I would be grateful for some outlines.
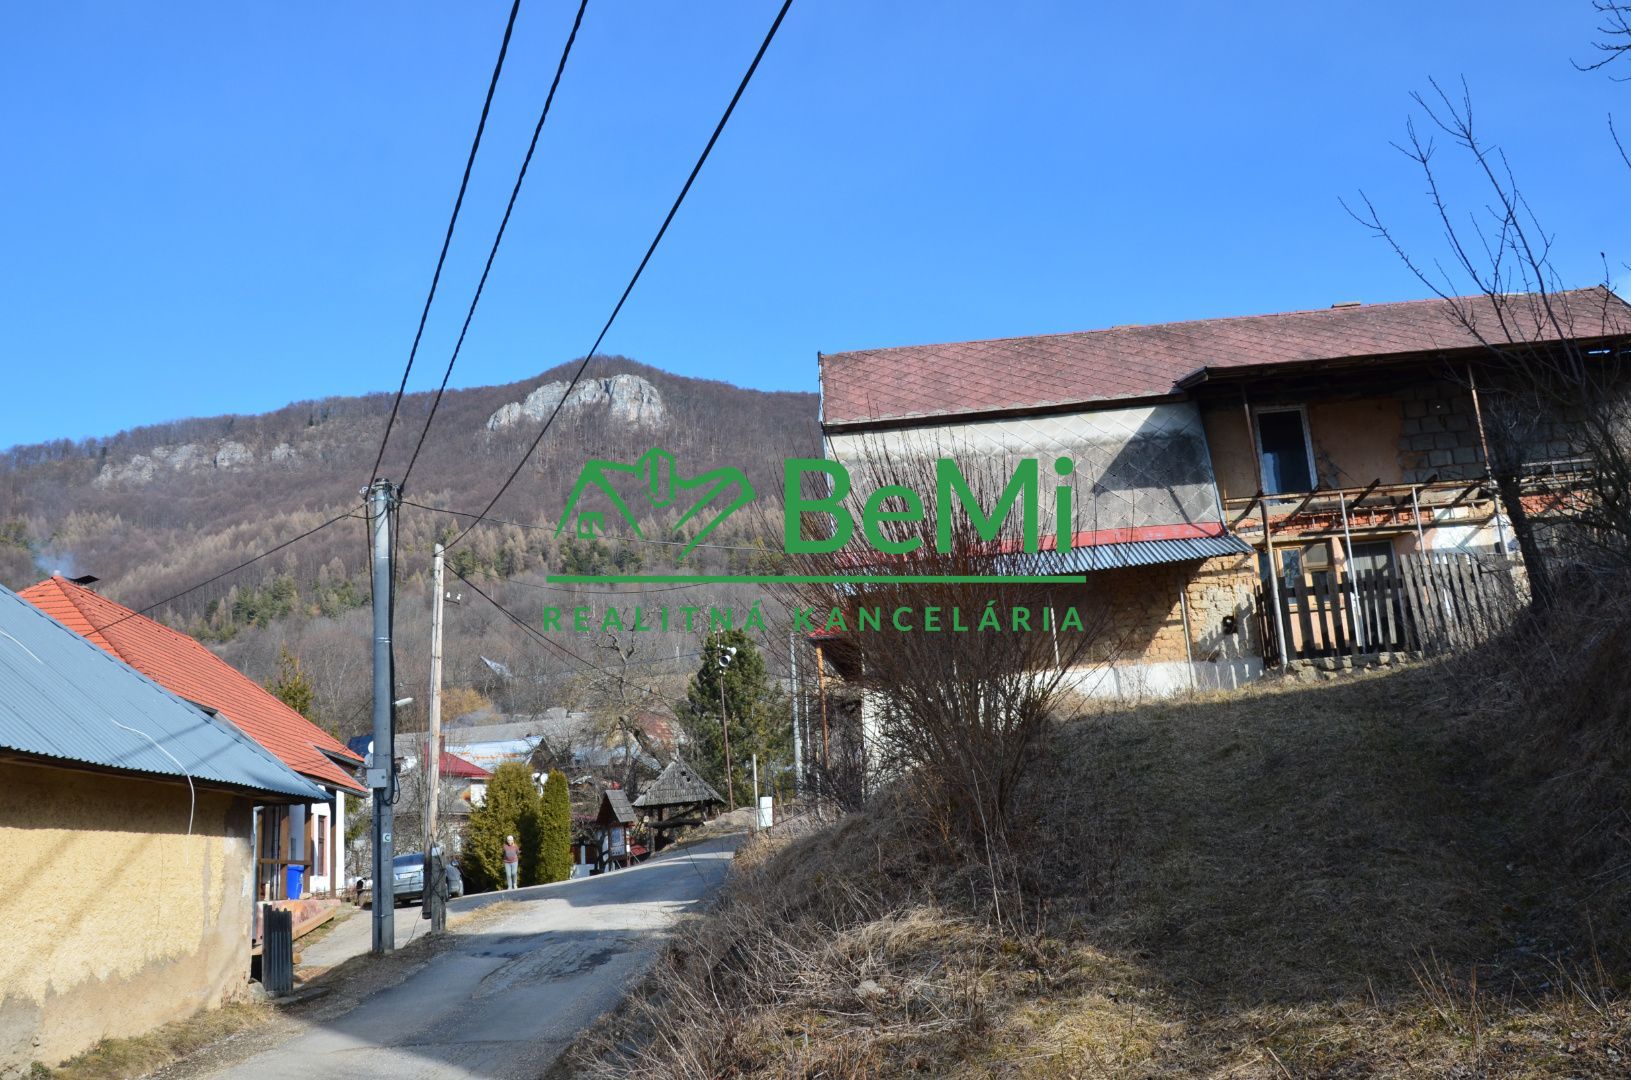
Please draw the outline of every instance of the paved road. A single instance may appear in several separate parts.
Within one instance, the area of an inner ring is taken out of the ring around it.
[[[346,1013],[216,1075],[240,1080],[308,1080],[316,1075],[352,1078],[538,1076],[593,1018],[612,1006],[655,955],[655,946],[678,915],[699,905],[717,889],[743,836],[732,834],[612,874],[509,893],[474,896],[454,902],[453,910],[465,910],[498,900],[520,900],[521,909],[474,932],[455,934],[455,943],[399,985],[383,990]],[[397,911],[403,941],[417,908]],[[366,912],[349,920],[367,929]]]

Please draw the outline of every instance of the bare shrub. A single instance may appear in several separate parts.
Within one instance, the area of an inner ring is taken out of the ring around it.
[[[1050,726],[1077,669],[1106,630],[1107,607],[1054,609],[1044,577],[1071,572],[1063,553],[1037,543],[1045,525],[1024,515],[1021,499],[998,521],[1013,473],[1002,460],[959,461],[967,486],[962,509],[954,509],[935,459],[949,456],[930,446],[908,453],[879,444],[850,469],[856,506],[869,495],[892,514],[874,526],[870,545],[860,540],[832,551],[793,555],[793,573],[815,581],[789,591],[787,607],[805,613],[848,682],[861,688],[860,723],[868,773],[908,792],[922,835],[932,838],[937,850],[995,866],[1020,837],[1025,817],[1015,812],[1024,776],[1045,753]],[[825,537],[809,515],[803,522],[808,540]],[[984,508],[985,521],[976,521],[969,506]]]
[[[1412,253],[1365,195],[1355,219],[1386,242],[1418,279],[1444,300],[1448,318],[1484,350],[1476,375],[1473,366],[1452,367],[1446,374],[1480,393],[1488,439],[1485,463],[1517,541],[1537,606],[1546,607],[1556,593],[1551,564],[1559,561],[1631,566],[1631,411],[1628,407],[1627,341],[1631,341],[1631,309],[1606,286],[1594,293],[1567,293],[1553,259],[1553,239],[1528,201],[1504,152],[1484,137],[1465,86],[1458,100],[1432,81],[1432,95],[1412,95],[1430,126],[1426,135],[1410,121],[1402,151],[1425,178],[1432,212],[1445,237],[1447,258],[1424,260]],[[1460,152],[1479,206],[1465,221],[1454,199],[1444,162],[1435,160],[1434,129]],[[1611,2],[1598,8],[1623,22],[1625,10]],[[1563,560],[1547,560],[1547,548],[1561,549]],[[1601,64],[1618,56],[1617,42]],[[1629,168],[1631,158],[1614,137]]]

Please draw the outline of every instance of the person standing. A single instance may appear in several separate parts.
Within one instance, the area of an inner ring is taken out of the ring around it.
[[[502,850],[505,876],[506,880],[506,890],[514,890],[518,888],[517,882],[519,855],[519,848],[513,835],[507,835]]]

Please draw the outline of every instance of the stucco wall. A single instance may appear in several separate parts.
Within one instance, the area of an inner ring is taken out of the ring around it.
[[[188,835],[191,800],[187,785],[0,762],[0,1019],[0,1077],[23,1073],[32,1060],[55,1064],[103,1038],[135,1034],[229,1000],[247,986],[252,900],[250,802],[244,798],[199,790]]]
[[[1379,478],[1384,485],[1403,482],[1399,445],[1404,420],[1399,398],[1387,397],[1314,402],[1308,406],[1308,420],[1319,481],[1324,487],[1361,488]]]

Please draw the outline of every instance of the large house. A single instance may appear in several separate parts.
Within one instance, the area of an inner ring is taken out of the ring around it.
[[[362,797],[368,793],[351,774],[362,758],[192,638],[102,596],[81,584],[55,575],[20,592],[22,597],[80,635],[182,698],[225,719],[324,792],[319,799],[303,804],[271,803],[257,809],[255,827],[259,848],[254,894],[261,901],[297,900],[304,896],[334,894],[343,890],[346,880],[345,812],[347,796]]]
[[[5,589],[0,587],[0,991],[0,1076],[25,1075],[33,1062],[54,1065],[105,1038],[132,1035],[233,999],[247,991],[255,914],[255,807],[308,805],[326,794],[213,711],[188,702]]]
[[[1513,537],[1488,468],[1489,410],[1479,391],[1499,376],[1500,357],[1487,338],[1512,331],[1510,313],[1472,298],[1458,307],[1475,320],[1471,328],[1443,301],[1335,305],[1328,309],[994,340],[845,352],[819,357],[825,452],[853,469],[896,453],[1003,462],[1019,457],[1074,460],[1074,543],[1061,568],[1089,576],[1083,591],[1113,599],[1116,628],[1114,647],[1095,656],[1094,691],[1120,696],[1239,684],[1273,663],[1348,649],[1404,649],[1414,629],[1401,601],[1371,602],[1360,586],[1373,581],[1401,591],[1406,556],[1454,552],[1510,557]],[[1560,316],[1517,328],[1525,347],[1554,348],[1567,342],[1577,355],[1617,355],[1631,334],[1631,307],[1601,288],[1552,294],[1550,310]],[[1543,502],[1573,469],[1566,437],[1523,446],[1524,498]]]

